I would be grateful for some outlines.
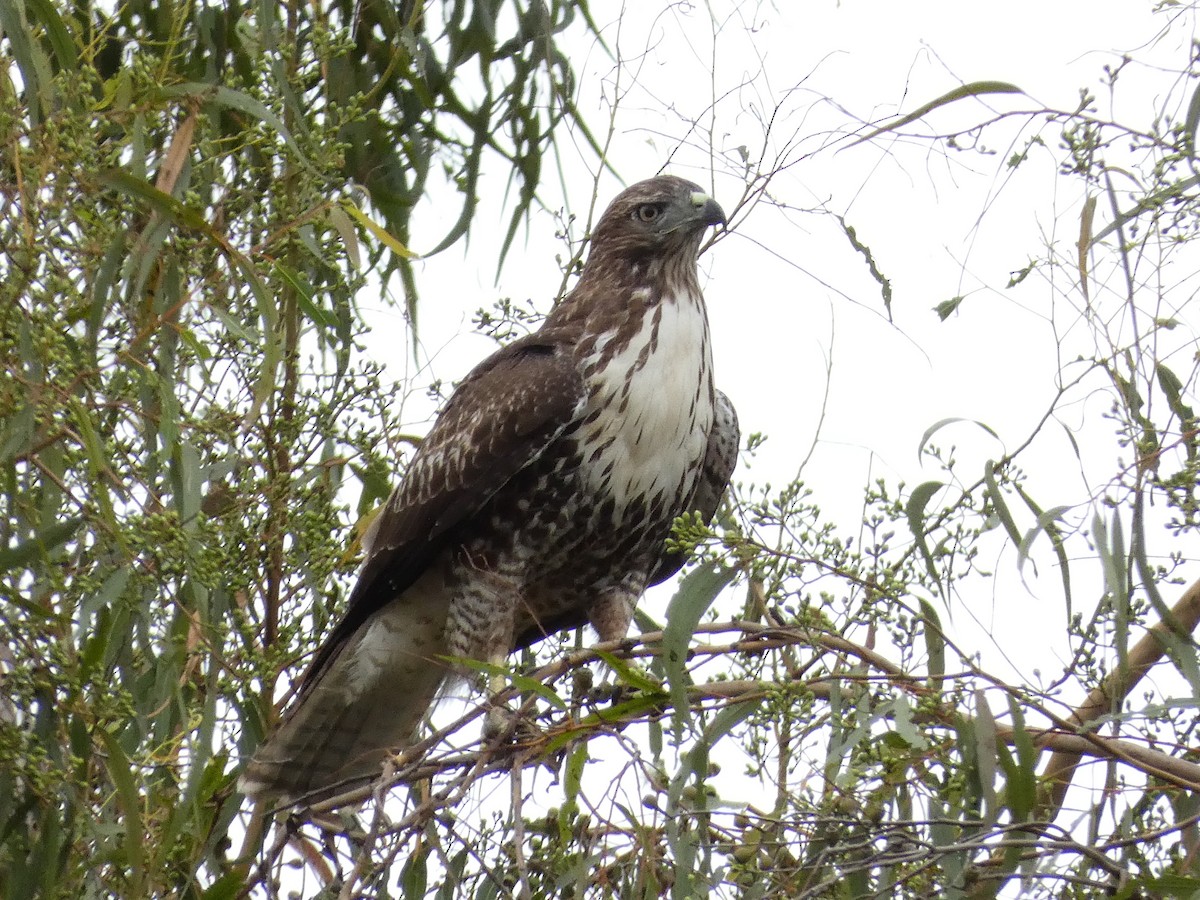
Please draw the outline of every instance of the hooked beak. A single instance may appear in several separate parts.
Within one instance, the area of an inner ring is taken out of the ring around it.
[[[700,191],[696,191],[691,194],[691,202],[697,220],[701,221],[706,225],[724,225],[727,221],[724,211],[718,203],[708,195]]]

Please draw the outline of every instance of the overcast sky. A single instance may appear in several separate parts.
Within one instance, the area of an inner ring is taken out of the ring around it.
[[[736,170],[743,151],[766,168],[787,161],[770,192],[787,210],[756,206],[702,260],[719,384],[738,407],[744,434],[763,432],[770,440],[737,474],[744,482],[784,484],[813,451],[803,474],[833,518],[852,532],[864,487],[873,476],[915,483],[940,476],[917,458],[921,435],[934,423],[951,415],[981,420],[1000,433],[1001,443],[964,424],[939,434],[939,444],[957,444],[965,481],[1027,436],[1053,399],[1057,339],[1066,332],[1069,353],[1091,351],[1085,330],[1066,327],[1079,316],[1062,272],[1053,285],[1035,274],[1019,291],[1003,290],[1010,274],[1054,244],[1065,254],[1077,239],[1083,183],[1056,175],[1054,130],[1026,121],[988,134],[989,151],[946,154],[929,143],[884,138],[851,148],[847,136],[974,80],[1009,81],[1026,93],[964,101],[929,117],[938,130],[981,120],[989,110],[1074,109],[1084,86],[1099,90],[1104,69],[1127,53],[1160,66],[1132,65],[1122,72],[1118,93],[1098,95],[1098,112],[1146,127],[1163,104],[1186,105],[1189,88],[1176,73],[1187,66],[1192,30],[1188,23],[1156,41],[1173,14],[1153,14],[1151,2],[898,3],[893,0],[759,4],[711,0],[715,29],[705,4],[592,3],[608,45],[625,63],[621,66],[592,41],[579,39],[580,106],[601,133],[618,98],[608,159],[628,184],[666,169],[704,184],[731,213],[743,187]],[[483,207],[470,241],[422,264],[421,359],[406,359],[407,330],[398,310],[371,309],[371,350],[386,359],[394,379],[457,379],[494,346],[468,331],[471,312],[505,295],[546,308],[560,282],[553,215],[536,211],[496,282],[495,262],[503,226],[492,232],[480,222],[501,221],[507,175],[493,160],[482,181]],[[981,622],[980,650],[989,664],[999,665],[1004,644],[1026,639],[1030,616],[1060,630],[1065,618],[1056,570],[1024,573],[1038,596],[1027,597],[1014,577],[982,587],[971,609],[948,611]],[[1111,428],[1099,419],[1108,401],[1099,396],[1072,409],[1072,428],[1094,423],[1082,473],[1064,434],[1048,436],[1029,485],[1045,507],[1080,502],[1113,467]],[[566,198],[550,177],[541,194],[548,206],[586,212],[596,161],[568,150],[564,157]],[[891,322],[875,283],[834,216],[853,226],[893,286]],[[414,250],[435,242],[458,214],[455,202],[425,210],[414,226]],[[1039,131],[1051,145],[1013,173],[1001,163]],[[1065,643],[1014,664],[1024,679],[1035,665],[1052,671]],[[931,309],[955,296],[967,297],[958,312],[943,324]],[[606,175],[599,190],[602,207],[623,185]],[[997,540],[998,567],[1015,553]]]

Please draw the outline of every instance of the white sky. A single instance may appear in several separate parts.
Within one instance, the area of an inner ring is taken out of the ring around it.
[[[854,534],[864,486],[875,476],[916,484],[941,475],[918,460],[920,436],[935,422],[954,415],[984,421],[1002,435],[1004,446],[966,424],[939,432],[936,443],[958,445],[962,478],[973,482],[984,464],[1024,440],[1052,400],[1056,330],[1078,317],[1065,303],[1081,301],[1061,272],[1054,290],[1036,272],[1019,291],[1003,290],[1008,277],[1052,242],[1068,255],[1077,239],[1082,183],[1055,175],[1056,130],[1040,128],[1050,145],[1009,177],[1001,165],[1038,127],[1022,123],[986,136],[995,156],[963,151],[948,158],[925,143],[886,138],[847,149],[845,136],[867,121],[882,122],[974,79],[1012,82],[1029,95],[997,95],[940,109],[928,119],[940,129],[976,121],[989,109],[1075,108],[1082,85],[1098,89],[1103,67],[1126,53],[1161,61],[1162,71],[1138,66],[1122,72],[1116,106],[1101,92],[1098,113],[1146,126],[1168,96],[1187,104],[1175,71],[1187,65],[1189,30],[1152,44],[1169,20],[1145,2],[1014,2],[1002,4],[843,2],[755,4],[713,1],[717,33],[703,4],[592,4],[609,46],[629,63],[617,85],[613,59],[588,41],[571,57],[582,72],[579,104],[602,138],[613,97],[621,95],[608,159],[629,184],[663,167],[708,186],[731,213],[743,187],[735,172],[738,147],[794,163],[772,183],[771,192],[790,212],[756,206],[703,260],[718,379],[739,410],[743,433],[765,432],[769,443],[736,476],[744,481],[779,486],[790,480],[818,440],[804,475],[829,515]],[[497,250],[507,220],[502,204],[508,174],[493,163],[483,176],[481,222],[501,222],[493,233],[477,224],[470,241],[422,264],[421,340],[432,365],[419,373],[399,352],[409,341],[398,311],[377,310],[370,345],[397,379],[457,379],[494,346],[468,329],[472,311],[505,295],[546,308],[559,283],[554,216],[537,211],[495,284]],[[1030,618],[1062,634],[1065,615],[1057,571],[1050,565],[1023,573],[1041,598],[1027,597],[1012,576],[980,587],[967,612],[985,627],[979,639],[986,664],[999,664],[1000,648],[1027,643]],[[1060,429],[1047,437],[1029,487],[1044,508],[1083,501],[1090,490]],[[1083,448],[1101,482],[1113,474],[1111,427],[1098,419],[1108,402],[1099,396],[1075,412],[1094,426],[1096,445]],[[887,321],[878,287],[834,219],[820,209],[845,216],[893,284],[893,324]],[[594,159],[566,156],[567,204],[583,217],[590,197]],[[414,250],[434,243],[458,214],[456,198],[414,224]],[[1065,658],[1065,642],[1022,655],[1020,678]],[[968,295],[958,314],[941,324],[931,308],[957,295]],[[714,166],[703,133],[680,147],[689,120],[713,135]],[[996,540],[997,568],[1012,570],[1015,551]],[[552,176],[541,196],[552,209],[564,202]],[[602,207],[622,186],[607,175],[598,192]],[[772,136],[764,142],[763,120],[777,106]],[[666,597],[649,598],[659,615]]]

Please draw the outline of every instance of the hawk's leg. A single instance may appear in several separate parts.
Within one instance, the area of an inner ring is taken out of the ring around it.
[[[513,643],[515,616],[520,594],[520,582],[515,573],[506,571],[501,567],[488,567],[465,552],[454,568],[454,595],[447,618],[446,640],[451,656],[479,660],[501,668],[506,665]],[[514,723],[512,711],[493,700],[483,726],[484,738],[494,739],[512,732]],[[485,681],[487,696],[493,699],[508,687],[508,681],[502,674],[489,674]]]
[[[634,607],[637,598],[636,594],[631,597],[626,590],[614,590],[604,594],[588,608],[588,620],[596,631],[601,643],[624,640],[632,623]]]
[[[509,686],[509,681],[503,674],[495,673],[487,676],[486,689],[489,707],[483,722],[482,735],[485,741],[497,743],[507,742],[516,731],[518,724],[518,713],[497,699]],[[498,642],[491,647],[486,659],[492,666],[507,667],[509,654],[511,650],[513,626],[510,621],[503,643]]]
[[[633,618],[634,609],[641,592],[636,586],[638,582],[632,577],[628,577],[621,585],[605,591],[591,605],[588,610],[589,621],[597,633],[601,643],[625,641]],[[619,702],[625,690],[623,686],[613,683],[610,696],[613,703]],[[630,665],[636,666],[636,662],[630,661]],[[607,675],[601,682],[607,681]]]
[[[508,681],[501,675],[494,675],[489,678],[487,689],[489,697],[489,707],[484,719],[482,733],[484,740],[493,743],[506,743],[516,732],[519,722],[518,712],[496,699],[508,686]]]
[[[601,643],[624,640],[627,636],[636,604],[645,587],[646,577],[644,573],[635,571],[627,574],[618,584],[608,587],[601,591],[587,609],[588,620],[596,631]]]

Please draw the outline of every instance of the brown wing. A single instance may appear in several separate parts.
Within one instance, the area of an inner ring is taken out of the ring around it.
[[[573,331],[549,329],[511,344],[476,367],[460,385],[411,462],[403,480],[386,504],[370,537],[366,561],[350,597],[347,611],[318,651],[304,677],[300,694],[277,729],[258,749],[243,771],[241,787],[250,796],[310,801],[375,774],[385,753],[406,742],[432,701],[446,672],[436,661],[447,652],[443,631],[451,597],[431,563],[484,504],[514,475],[537,459],[580,413],[586,399],[582,380],[573,363]]]
[[[420,577],[435,556],[453,539],[456,527],[471,517],[513,476],[536,460],[577,416],[585,400],[585,387],[571,355],[575,333],[562,329],[543,330],[504,347],[475,368],[458,387],[411,462],[402,481],[389,498],[372,533],[367,558],[351,594],[346,613],[318,651],[303,680],[302,695],[311,687],[348,639],[377,611],[399,596]]]

